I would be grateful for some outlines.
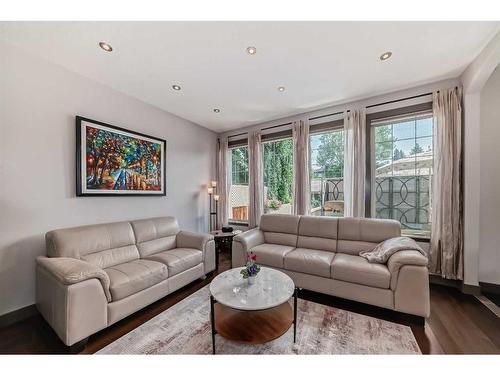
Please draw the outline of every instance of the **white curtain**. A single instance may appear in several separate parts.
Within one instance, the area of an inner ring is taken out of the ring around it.
[[[229,207],[229,193],[228,170],[228,140],[226,136],[222,138],[218,139],[217,170],[217,192],[219,196],[217,224],[217,229],[220,229],[223,225],[227,225],[228,221]]]
[[[462,109],[461,105],[462,95],[461,87],[454,89],[433,93],[434,161],[432,184],[431,224],[430,265],[430,271],[449,279],[463,279],[463,234],[462,201],[462,177],[461,173],[462,163]]]
[[[299,215],[305,215],[309,214],[310,201],[309,164],[309,123],[305,121],[297,121],[292,124],[293,152],[294,168],[293,203],[293,213]]]
[[[261,135],[260,131],[254,131],[249,134],[248,140],[249,164],[249,207],[248,216],[249,228],[253,228],[259,225],[261,215],[263,214],[264,203],[263,180],[263,171],[262,150]]]
[[[344,113],[344,128],[345,142],[344,165],[344,216],[349,217],[365,217],[365,187],[366,165],[366,111],[363,109],[350,111]]]

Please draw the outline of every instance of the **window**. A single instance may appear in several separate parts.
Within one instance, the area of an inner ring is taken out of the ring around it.
[[[229,163],[231,170],[230,174],[231,178],[229,197],[229,219],[233,221],[242,222],[248,221],[248,212],[249,198],[248,183],[249,179],[248,156],[248,146],[243,146],[239,147],[230,148],[229,152],[230,158],[230,163]]]
[[[326,131],[316,134],[310,135],[310,181],[311,203],[311,214],[317,216],[343,216],[344,208],[343,178],[344,158],[344,132],[341,127],[340,129]]]
[[[403,233],[407,235],[429,237],[431,225],[430,218],[431,183],[433,170],[433,126],[432,113],[427,112],[416,114],[412,114],[397,118],[382,118],[371,122],[371,161],[371,217],[394,219],[400,221]]]
[[[291,138],[282,139],[264,142],[262,143],[263,151],[264,187],[264,213],[292,213],[293,163],[293,143]]]

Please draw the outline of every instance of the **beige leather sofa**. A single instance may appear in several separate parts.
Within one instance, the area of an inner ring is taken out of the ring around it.
[[[257,263],[280,270],[289,275],[298,287],[386,308],[427,318],[430,312],[429,285],[427,258],[415,250],[403,250],[392,255],[386,264],[369,263],[366,259],[358,255],[360,251],[371,250],[379,243],[387,239],[400,236],[401,231],[399,222],[392,220],[341,218],[267,214],[261,217],[260,227],[242,233],[234,237],[232,251],[233,268],[244,265],[246,252],[252,251],[257,257]]]
[[[215,269],[215,247],[212,235],[180,231],[176,219],[172,217],[164,217],[142,220],[85,226],[51,231],[46,234],[47,257],[38,257],[36,271],[36,290],[37,308],[65,344],[70,346],[195,280]]]

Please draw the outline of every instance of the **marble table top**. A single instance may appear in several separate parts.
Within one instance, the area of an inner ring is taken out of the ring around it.
[[[249,284],[248,280],[244,279],[240,273],[243,267],[239,267],[224,272],[216,276],[210,284],[210,292],[216,301],[224,305],[235,309],[248,311],[268,309],[280,305],[288,300],[293,295],[295,287],[292,279],[287,275],[282,272],[273,269],[262,267],[255,280],[255,284]]]

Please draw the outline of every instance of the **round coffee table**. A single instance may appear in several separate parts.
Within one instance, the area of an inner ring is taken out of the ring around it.
[[[230,340],[251,344],[257,344],[267,342],[277,338],[286,333],[293,323],[294,329],[294,343],[296,339],[297,303],[297,290],[292,279],[282,272],[270,268],[262,267],[253,284],[244,279],[240,273],[243,267],[239,267],[224,272],[216,276],[210,284],[210,299],[213,355],[215,352],[215,337],[217,333]],[[293,309],[288,301],[293,296],[294,298]]]

